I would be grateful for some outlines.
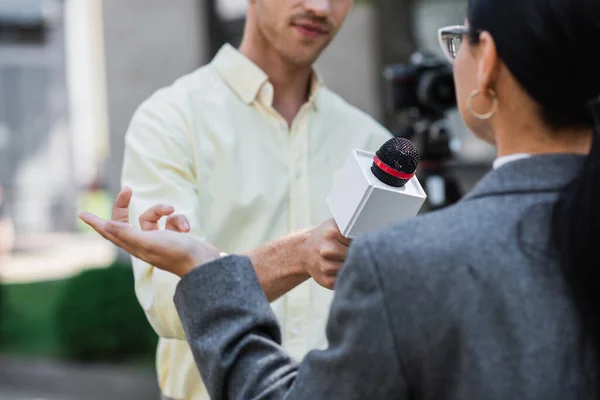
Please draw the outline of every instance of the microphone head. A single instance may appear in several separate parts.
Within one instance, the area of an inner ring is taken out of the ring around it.
[[[371,169],[372,172],[381,182],[394,187],[403,187],[414,175],[417,167],[419,155],[415,145],[410,141],[403,138],[395,137],[385,142],[376,153]]]

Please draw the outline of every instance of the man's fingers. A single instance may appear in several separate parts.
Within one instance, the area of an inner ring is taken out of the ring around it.
[[[123,244],[108,231],[106,229],[107,221],[88,212],[83,212],[79,214],[80,219],[91,227],[105,239],[111,242],[119,247],[123,248]],[[119,223],[130,227],[129,224],[119,222]]]
[[[159,230],[158,222],[162,217],[170,215],[174,212],[174,208],[171,206],[159,204],[150,208],[140,215],[139,220],[142,231]]]
[[[336,277],[334,276],[324,276],[319,283],[322,286],[328,289],[333,290],[335,286],[336,281]]]
[[[320,257],[324,259],[329,261],[340,262],[344,262],[347,257],[348,249],[345,245],[335,242],[329,241],[322,245],[319,251]]]
[[[133,256],[141,259],[144,255],[143,261],[152,262],[148,257],[147,250],[150,246],[143,239],[141,231],[135,229],[130,225],[126,223],[115,221],[106,221],[99,217],[87,212],[82,212],[78,217],[90,226],[104,238]]]
[[[131,200],[132,194],[132,189],[127,186],[125,186],[121,191],[117,197],[115,201],[115,206],[123,208],[125,208],[129,207],[129,204]]]
[[[129,225],[115,221],[109,221],[105,223],[104,229],[109,237],[106,238],[132,255],[139,258],[141,254],[145,253],[150,247],[149,238],[141,231],[136,229]],[[144,259],[145,262],[150,260]]]
[[[335,220],[336,219],[332,219],[325,223],[330,225],[328,234],[329,234],[328,238],[334,239],[334,238],[339,242],[345,246],[349,247],[352,241],[352,240],[347,238],[343,236]]]
[[[186,232],[184,233],[190,232],[191,226],[186,216],[179,214],[175,215],[172,215],[168,217],[166,224],[166,229],[178,232]]]
[[[122,222],[129,223],[129,205],[131,201],[132,195],[132,190],[126,186],[122,190],[117,197],[114,204],[112,212],[112,220]]]
[[[329,262],[325,262],[322,266],[322,271],[325,276],[336,278],[343,265],[343,263],[341,262],[331,261]]]
[[[78,217],[84,222],[91,227],[97,232],[103,236],[106,234],[104,227],[106,221],[99,217],[95,215],[88,212],[81,212]]]
[[[340,233],[339,237],[338,238],[339,242],[344,245],[344,246],[349,247],[352,242],[352,240],[345,237]]]
[[[352,241],[352,240],[347,238],[340,233],[338,229],[336,232],[336,238],[340,244],[341,243],[343,246],[348,247],[349,247]]]

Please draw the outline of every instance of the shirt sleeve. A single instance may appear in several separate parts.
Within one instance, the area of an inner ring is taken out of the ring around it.
[[[190,222],[192,236],[202,241],[205,237],[200,216],[198,187],[194,147],[195,143],[192,136],[188,114],[184,108],[164,93],[158,92],[139,107],[133,117],[125,139],[125,150],[122,174],[122,184],[132,188],[133,195],[130,207],[130,220],[133,225],[139,227],[138,217],[146,210],[156,204],[167,204],[175,207],[175,213],[186,215]],[[150,323],[158,335],[164,338],[185,340],[185,336],[173,302],[173,298],[179,277],[156,268],[136,258],[132,258],[135,278],[135,288],[137,297]]]
[[[179,285],[175,299],[195,360],[212,399],[289,399],[322,400],[337,399],[354,400],[372,398],[409,399],[408,386],[404,377],[379,277],[365,243],[356,242],[352,246],[348,260],[339,278],[327,328],[328,349],[321,351],[312,351],[299,365],[282,349],[280,328],[259,284],[249,259],[237,256],[227,257],[202,266],[185,276]]]

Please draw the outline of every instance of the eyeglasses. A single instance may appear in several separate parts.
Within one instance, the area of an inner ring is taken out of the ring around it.
[[[438,30],[438,37],[440,45],[444,54],[450,63],[452,63],[456,57],[465,36],[469,34],[469,28],[463,25],[455,25],[453,26],[443,27]]]

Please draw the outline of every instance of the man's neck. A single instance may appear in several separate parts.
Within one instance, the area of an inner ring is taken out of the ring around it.
[[[307,100],[309,95],[312,73],[312,69],[310,66],[300,67],[292,65],[281,57],[276,51],[265,44],[257,44],[244,40],[240,47],[240,51],[266,73],[274,89],[273,108],[281,114],[290,126],[302,106]]]

